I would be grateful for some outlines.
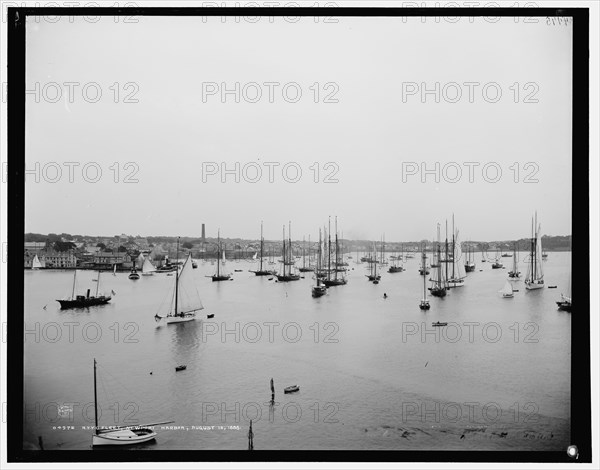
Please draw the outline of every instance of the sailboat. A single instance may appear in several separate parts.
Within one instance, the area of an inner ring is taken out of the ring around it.
[[[156,270],[156,269],[149,259],[150,258],[145,258],[142,267],[142,275],[145,276],[149,276],[153,275]]]
[[[298,269],[300,272],[312,272],[313,268],[309,266],[306,265],[306,254],[305,243],[305,239],[303,238],[302,259],[303,260],[302,265],[303,266]],[[310,234],[309,236],[309,252],[310,250]],[[309,264],[310,262],[310,252],[309,254]]]
[[[43,266],[40,260],[39,259],[37,254],[36,254],[32,262],[32,265],[31,269],[34,270],[38,270],[43,267]]]
[[[518,270],[517,251],[516,247],[517,243],[515,242],[513,246],[513,260],[512,269],[508,274],[509,279],[514,280],[518,280],[520,277],[520,271]]]
[[[492,265],[492,269],[503,269],[504,267],[500,259],[499,252],[500,251],[497,251],[495,260],[493,264]]]
[[[392,262],[387,272],[392,273],[402,272],[406,269],[402,266],[398,265],[398,260],[400,259],[401,261],[402,257],[403,256],[397,257],[399,256],[391,256]]]
[[[453,237],[452,244],[453,249],[452,258],[452,273],[451,277],[447,278],[448,285],[451,287],[459,287],[464,286],[464,280],[466,276],[462,262],[462,252],[461,243],[459,239],[459,232],[457,228],[455,232],[454,223],[454,214],[452,220]]]
[[[128,277],[131,280],[136,280],[140,279],[140,276],[136,269],[136,261],[140,260],[139,259],[139,257],[135,259],[137,260],[133,260],[133,266],[130,273]],[[143,261],[143,256],[140,252],[140,255],[139,255],[142,259],[142,263]]]
[[[427,298],[426,277],[427,276],[423,275],[423,297],[420,303],[419,308],[422,310],[429,310],[430,308],[430,304]],[[422,254],[422,265],[425,266],[426,264],[426,258],[425,247],[422,248],[424,248]]]
[[[503,298],[511,298],[514,296],[513,292],[513,288],[509,281],[507,280],[504,286],[499,292],[500,293],[501,293]]]
[[[249,270],[257,276],[275,275],[275,271],[263,269],[264,247],[263,227],[263,223],[261,220],[261,230],[260,253],[260,263],[259,270],[255,271],[253,270]],[[257,253],[254,253],[253,260],[257,260]]]
[[[211,277],[213,282],[224,281],[229,280],[231,275],[229,274],[221,274],[221,263],[225,264],[225,252],[221,250],[220,234],[220,230],[218,230],[217,253],[216,261],[217,267],[216,273],[211,276],[206,277]]]
[[[572,299],[571,288],[571,276],[569,276],[567,295],[561,293],[561,300],[556,302],[559,310],[565,311],[567,312],[571,312],[571,303]]]
[[[446,290],[445,280],[440,261],[437,268],[434,271],[431,279],[432,283],[432,287],[429,289],[432,296],[441,297],[445,297],[447,288]],[[441,247],[438,243],[437,252],[438,252],[437,257],[438,260],[441,260]]]
[[[159,323],[162,319],[166,319],[167,324],[191,321],[196,319],[196,312],[204,308],[193,280],[193,268],[191,264],[191,254],[189,254],[181,269],[176,269],[175,283],[172,302],[170,306],[169,311],[165,316],[155,314],[155,321]],[[179,239],[178,237],[177,250],[179,246]]]
[[[369,263],[370,273],[366,276],[370,282],[373,282],[374,284],[378,284],[380,279],[381,279],[381,276],[377,274],[377,265],[378,263],[374,261],[374,262]],[[373,245],[373,252],[372,259],[375,260],[377,255],[376,246],[374,242]]]
[[[316,285],[313,286],[311,290],[313,298],[317,298],[322,296],[326,294],[327,290],[327,285],[321,284],[321,280],[318,274],[321,269],[322,256],[322,249],[321,251],[322,244],[321,235],[321,231],[319,228],[319,241],[317,263],[316,269],[315,271]]]
[[[100,271],[98,271],[98,276],[96,280],[96,291],[95,296],[90,296],[90,289],[87,289],[86,295],[79,295],[75,296],[75,287],[77,270],[74,270],[72,293],[71,297],[68,299],[56,300],[61,304],[61,309],[80,308],[106,304],[111,300],[111,296],[98,295],[100,280]]]
[[[336,233],[335,238],[335,266],[332,270],[331,265],[331,244],[330,223],[329,219],[329,236],[328,259],[328,263],[327,278],[322,281],[327,287],[336,286],[346,285],[347,281],[342,272],[338,268],[338,261],[339,253],[338,242],[337,219],[336,215],[335,225],[335,229]]]
[[[531,290],[539,289],[544,287],[544,285],[541,254],[542,254],[541,233],[541,224],[538,225],[537,220],[537,211],[535,214],[535,223],[532,217],[532,237],[530,241],[531,245],[530,254],[528,261],[528,267],[525,281],[526,289]]]
[[[95,358],[93,362],[94,380],[94,404],[95,430],[92,439],[92,446],[101,446],[134,445],[150,441],[156,439],[157,433],[151,427],[159,425],[169,424],[175,421],[171,421],[131,426],[111,426],[106,429],[101,429],[98,423],[99,421],[97,393],[97,362]]]
[[[474,272],[476,267],[474,260],[474,249],[472,246],[468,246],[467,249],[467,259],[464,266],[465,270],[465,272]]]
[[[116,262],[113,266],[113,276],[116,276],[116,272],[117,268]]]
[[[285,230],[285,224],[283,227],[283,237],[282,256],[283,256],[281,265],[282,269],[281,274],[276,275],[279,282],[285,282],[296,281],[300,279],[299,275],[292,272],[292,267],[294,263],[292,259],[291,229],[291,222],[289,222],[289,235],[288,242],[286,245]]]

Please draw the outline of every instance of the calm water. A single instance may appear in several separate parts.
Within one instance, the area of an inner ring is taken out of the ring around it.
[[[32,331],[25,339],[24,445],[29,448],[42,435],[46,449],[90,449],[93,421],[93,357],[98,361],[98,399],[102,414],[99,425],[140,424],[173,420],[182,429],[155,428],[159,433],[155,443],[143,445],[144,449],[246,449],[249,418],[253,423],[255,449],[442,449],[562,450],[569,444],[571,314],[557,311],[555,302],[568,287],[570,253],[551,253],[544,265],[546,283],[559,288],[526,292],[522,281],[515,283],[515,298],[505,300],[496,292],[503,287],[511,259],[502,257],[507,269],[493,270],[477,256],[476,272],[469,273],[464,287],[452,289],[446,299],[430,298],[431,310],[425,313],[417,308],[422,294],[422,279],[418,274],[419,258],[407,260],[405,273],[384,274],[379,286],[366,281],[366,264],[350,262],[349,284],[331,288],[326,296],[315,300],[310,296],[311,272],[298,282],[280,283],[246,272],[256,266],[249,262],[228,261],[224,270],[234,272],[234,281],[215,283],[205,277],[215,270],[208,261],[192,272],[205,308],[194,323],[157,326],[153,317],[168,300],[175,277],[162,274],[130,282],[126,273],[102,274],[100,291],[117,292],[109,305],[87,309],[61,311],[55,299],[70,295],[73,274],[69,271],[25,271],[25,328]],[[78,272],[79,292],[95,287],[93,272]],[[276,405],[269,406],[271,376],[276,386]],[[301,392],[284,395],[283,387],[298,383]],[[447,329],[431,328],[431,321],[449,321]],[[187,364],[186,371],[174,372],[178,364]]]

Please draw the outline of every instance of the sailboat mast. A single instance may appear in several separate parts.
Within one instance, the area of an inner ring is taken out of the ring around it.
[[[337,221],[337,217],[336,215],[335,222],[335,229],[336,233],[335,238],[335,251],[336,249],[335,256],[335,279],[337,282],[338,274],[338,268],[339,264],[338,255],[338,234]]]
[[[331,275],[331,236],[330,231],[331,233],[330,224],[330,218],[329,216],[328,227],[328,280],[330,279]]]
[[[179,236],[177,240],[176,257],[176,274],[175,295],[174,310],[173,314],[177,316],[178,300],[178,287],[179,273],[178,262],[179,240]]]
[[[93,361],[94,365],[94,398],[95,420],[95,434],[99,434],[98,425],[98,417],[97,396],[97,392],[96,371],[96,362],[95,357]]]
[[[306,264],[305,251],[306,243],[305,236],[303,236],[303,246],[302,250],[303,258],[303,268],[306,268]]]
[[[448,254],[448,240],[447,233],[448,223],[446,219],[446,229],[445,248],[445,273],[446,277],[445,278],[447,282],[448,276],[448,259],[449,261]]]
[[[96,297],[98,297],[99,283],[100,275],[100,271],[98,271],[97,283],[96,292]]]
[[[289,270],[288,274],[291,275],[292,273],[292,264],[293,252],[291,240],[291,221],[289,221],[288,224],[289,228],[288,233],[288,255],[289,261],[288,266],[289,266],[288,270]]]
[[[454,213],[452,216],[452,255],[453,259],[452,262],[452,278],[455,279],[455,267],[456,261],[455,256],[456,252],[455,243],[455,238],[454,217]]]
[[[218,229],[218,237],[217,256],[217,276],[221,275],[220,274],[220,268],[221,254],[220,235],[220,229]]]
[[[261,221],[261,233],[260,258],[260,266],[259,270],[262,271],[263,269],[263,250],[264,246],[263,229],[263,221]]]
[[[74,299],[75,297],[74,292],[75,292],[76,274],[77,270],[75,268],[74,270],[74,276],[72,290],[72,294],[71,298]]]

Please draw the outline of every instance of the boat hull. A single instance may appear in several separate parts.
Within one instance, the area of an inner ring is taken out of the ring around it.
[[[326,286],[313,286],[312,291],[312,297],[317,298],[322,296],[326,294],[327,290]]]
[[[216,276],[218,275],[214,275],[210,277],[212,278],[212,282],[215,282],[226,281],[230,279],[230,276],[228,275],[222,275]]]
[[[57,300],[60,304],[62,309],[82,308],[94,306],[107,304],[112,298],[103,296],[101,297],[93,297],[71,300]]]
[[[535,281],[525,281],[525,286],[527,290],[534,290],[541,289],[545,287],[545,285],[542,281],[542,283],[539,283]]]
[[[326,280],[327,279],[320,281],[327,287],[335,286],[339,286],[347,284],[347,282],[345,279],[341,279],[335,280],[336,279]]]
[[[298,275],[277,275],[277,278],[279,282],[287,282],[300,280],[300,276]]]
[[[111,431],[92,435],[92,444],[94,447],[101,446],[113,446],[134,445],[150,441],[155,439],[158,433],[146,428],[141,428],[139,429],[131,429]]]

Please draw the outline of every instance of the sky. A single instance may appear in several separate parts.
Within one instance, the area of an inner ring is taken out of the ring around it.
[[[572,27],[528,24],[507,17],[493,24],[480,18],[453,23],[415,18],[343,18],[331,24],[305,17],[294,23],[278,18],[251,23],[243,20],[193,17],[139,17],[134,24],[104,16],[96,22],[65,18],[54,23],[30,18],[27,29],[26,170],[26,232],[107,235],[119,234],[200,236],[203,222],[210,237],[220,228],[221,237],[258,238],[262,219],[265,238],[280,239],[283,225],[292,224],[292,238],[315,237],[331,215],[346,238],[399,240],[433,239],[437,225],[454,216],[463,240],[501,240],[528,237],[535,210],[545,235],[571,234]]]

